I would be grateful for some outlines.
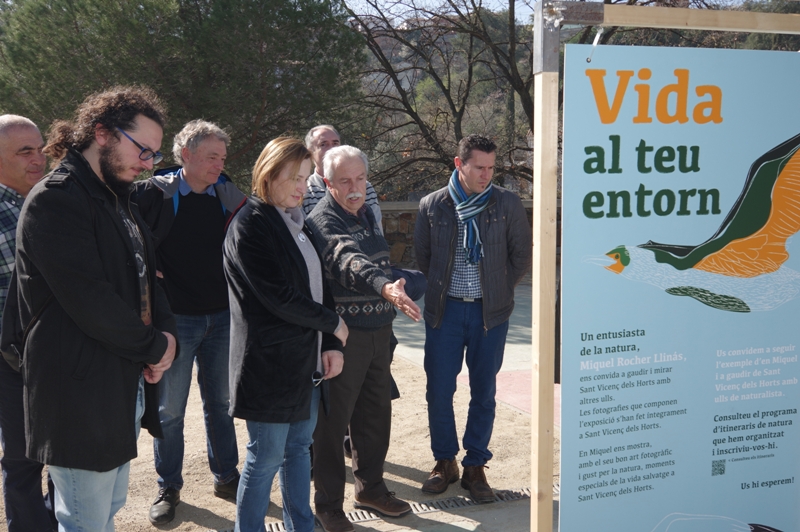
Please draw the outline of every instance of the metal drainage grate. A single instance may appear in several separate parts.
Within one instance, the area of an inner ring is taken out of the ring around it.
[[[286,532],[285,526],[284,526],[283,522],[272,522],[270,523],[265,523],[266,532]],[[208,530],[208,532],[234,532],[234,528],[229,528],[227,529],[221,529],[217,531]]]
[[[346,513],[347,518],[354,523],[366,522],[367,521],[381,520],[383,518],[381,516],[375,513],[365,510],[354,510],[354,511]]]
[[[463,496],[457,496],[448,498],[422,502],[409,502],[413,514],[423,514],[445,510],[462,508],[481,505],[469,497]],[[495,490],[495,502],[507,502],[532,498],[530,488],[522,488],[518,490]],[[375,513],[364,510],[355,510],[345,514],[352,523],[360,523],[370,521],[380,520],[383,518]],[[286,532],[283,522],[265,523],[267,532]],[[224,529],[216,532],[233,532],[233,529]]]

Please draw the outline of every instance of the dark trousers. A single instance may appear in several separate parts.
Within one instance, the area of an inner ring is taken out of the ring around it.
[[[52,510],[54,490],[52,483],[48,477],[49,494],[46,498],[42,492],[42,478],[43,464],[26,458],[25,453],[26,448],[24,422],[23,395],[23,382],[21,374],[13,370],[4,360],[0,360],[0,441],[4,454],[0,461],[7,527],[9,532],[24,532],[53,531],[58,527]]]
[[[352,467],[355,480],[355,494],[371,498],[389,492],[383,480],[383,467],[390,440],[391,418],[390,373],[390,339],[392,332],[391,324],[378,329],[351,329],[344,352],[344,365],[342,373],[330,381],[330,405],[329,414],[320,413],[314,436],[314,467],[315,507],[318,512],[335,510],[343,508],[346,472],[342,442],[349,422],[353,450]]]

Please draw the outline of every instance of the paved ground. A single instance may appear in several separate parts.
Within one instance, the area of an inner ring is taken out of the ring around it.
[[[383,521],[362,529],[385,532],[415,530],[427,532],[454,532],[463,530],[520,532],[530,530],[530,499],[492,504],[412,517],[402,521]],[[530,416],[532,407],[531,394],[531,322],[531,309],[532,297],[530,277],[526,276],[515,292],[515,309],[510,321],[502,369],[498,376],[496,400]],[[402,341],[394,354],[422,368],[424,359],[424,325],[415,323],[402,314],[394,322],[395,333]],[[556,385],[554,401],[556,431],[560,428],[560,386]],[[468,387],[468,371],[465,364],[458,379],[461,386]],[[557,530],[557,513],[554,509],[554,531]],[[495,432],[503,431],[503,427],[495,425]]]
[[[367,519],[356,521],[356,531],[392,532],[396,531],[455,532],[466,530],[488,532],[526,532],[530,530],[530,499],[511,496],[497,503],[472,506],[461,504],[469,493],[455,484],[439,497],[425,494],[418,489],[432,466],[428,440],[424,394],[425,378],[423,369],[424,326],[402,317],[396,321],[397,334],[401,342],[393,369],[403,395],[394,405],[392,443],[386,465],[387,485],[401,497],[419,507],[432,500],[439,505],[448,505],[436,511],[424,511],[399,519]],[[492,441],[495,457],[487,474],[493,487],[511,494],[529,494],[530,482],[531,356],[530,315],[531,288],[529,283],[519,286],[516,293],[517,306],[511,321],[503,368],[499,376],[498,397],[498,416]],[[193,383],[186,420],[186,458],[184,462],[185,483],[175,521],[159,529],[180,532],[228,531],[232,528],[235,512],[234,505],[211,496],[211,479],[205,459],[205,439],[197,385]],[[132,462],[130,489],[126,506],[116,517],[117,530],[121,532],[149,532],[158,530],[147,523],[146,514],[156,492],[155,475],[152,464],[152,439],[143,431],[139,441],[139,457]],[[465,371],[454,400],[458,426],[463,427],[469,397],[467,376]],[[278,530],[281,502],[276,480],[268,517],[269,531]],[[352,512],[352,475],[348,466],[345,512]],[[246,431],[242,423],[236,420],[242,459],[246,443]],[[6,528],[0,523],[0,531]]]
[[[531,415],[531,359],[532,355],[531,344],[531,309],[532,297],[530,277],[528,275],[515,290],[515,308],[510,320],[503,365],[497,381],[497,400],[523,412]],[[424,358],[424,339],[425,333],[423,324],[416,324],[401,313],[394,323],[396,335],[403,340],[396,350],[396,355],[422,367]],[[560,386],[556,384],[554,409],[556,426],[560,428]],[[468,386],[468,371],[465,364],[459,377],[459,383]],[[424,308],[420,300],[419,305]]]

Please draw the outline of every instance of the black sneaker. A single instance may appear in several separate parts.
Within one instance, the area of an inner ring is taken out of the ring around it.
[[[149,520],[154,525],[162,525],[171,522],[175,516],[175,509],[180,501],[180,490],[172,488],[161,488],[157,498],[152,505],[149,512]]]
[[[214,496],[224,499],[231,499],[235,501],[236,499],[240,476],[238,475],[232,480],[224,484],[215,482],[214,485]]]

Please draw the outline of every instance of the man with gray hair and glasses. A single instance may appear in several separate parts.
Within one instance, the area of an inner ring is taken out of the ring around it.
[[[173,157],[181,165],[157,171],[151,179],[137,183],[133,198],[154,235],[159,281],[164,288],[178,324],[178,338],[181,354],[159,384],[160,399],[159,415],[164,437],[154,439],[155,468],[158,474],[159,493],[149,511],[151,524],[160,525],[173,521],[183,485],[182,468],[184,453],[184,418],[191,382],[193,365],[196,364],[206,426],[208,460],[214,479],[214,494],[221,498],[235,499],[239,481],[237,444],[233,420],[228,414],[229,402],[228,368],[230,319],[227,286],[223,270],[222,247],[227,221],[245,199],[244,195],[223,172],[230,137],[215,124],[201,120],[195,120],[186,124],[174,139]]]
[[[48,478],[49,496],[42,496],[42,477],[43,463],[26,458],[23,397],[23,380],[18,368],[0,361],[0,442],[4,454],[0,462],[2,469],[2,488],[5,505],[6,521],[9,532],[31,532],[55,530],[57,526],[54,513],[52,483]],[[32,121],[22,116],[7,114],[0,116],[0,316],[6,299],[15,262],[16,230],[22,204],[33,186],[43,177],[45,167],[44,144],[40,131]]]

